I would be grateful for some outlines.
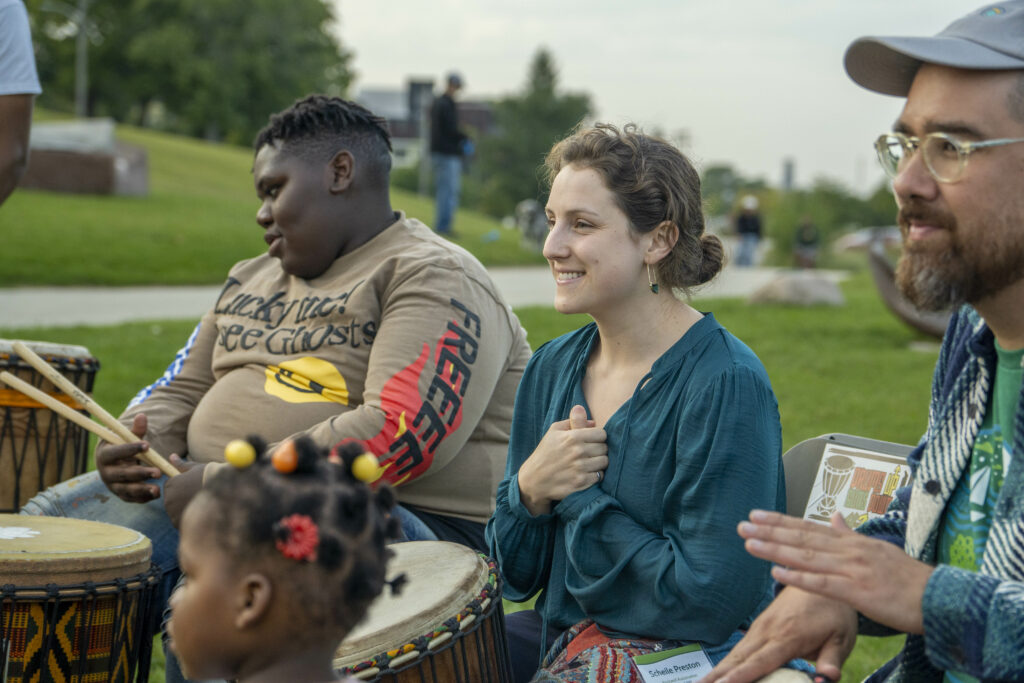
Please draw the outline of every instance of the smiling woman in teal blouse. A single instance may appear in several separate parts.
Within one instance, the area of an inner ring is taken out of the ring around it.
[[[595,322],[542,346],[530,361],[518,390],[506,471],[497,493],[496,510],[487,527],[488,542],[505,580],[505,597],[519,602],[539,593],[535,609],[507,616],[516,681],[531,677],[542,653],[565,631],[549,655],[551,669],[541,673],[542,680],[560,680],[555,672],[568,658],[587,659],[589,649],[613,648],[624,640],[655,649],[698,641],[713,663],[725,654],[770,596],[769,566],[746,553],[734,529],[753,507],[784,510],[780,425],[777,404],[764,368],[752,351],[715,321],[686,303],[688,289],[711,280],[722,269],[723,249],[719,239],[704,232],[699,176],[685,157],[670,144],[627,127],[599,125],[557,143],[545,161],[552,184],[547,208],[549,233],[543,249],[556,281],[555,308],[563,313],[589,313]]]

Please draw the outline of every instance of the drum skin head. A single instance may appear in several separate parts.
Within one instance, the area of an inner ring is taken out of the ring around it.
[[[82,346],[57,344],[56,343],[24,340],[18,340],[0,339],[0,359],[7,361],[12,354],[16,355],[13,349],[14,341],[20,341],[37,354],[48,360],[52,357],[57,357],[62,359],[87,363],[96,363],[88,349]]]
[[[104,523],[66,518],[3,514],[0,517],[0,584],[15,584],[21,586],[44,586],[48,584],[76,584],[88,581],[101,582],[138,575],[149,569],[152,544],[146,536],[131,529]]]
[[[462,545],[441,541],[401,542],[390,546],[395,555],[388,564],[387,576],[392,577],[404,572],[408,580],[398,596],[391,595],[387,588],[371,605],[366,616],[346,638],[336,653],[335,668],[350,666],[430,632],[449,618],[455,615],[480,594],[488,578],[488,565],[474,550]]]

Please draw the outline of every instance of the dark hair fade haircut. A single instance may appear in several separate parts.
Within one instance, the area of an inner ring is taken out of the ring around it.
[[[324,628],[348,633],[387,584],[396,593],[404,581],[404,575],[389,581],[385,578],[387,561],[392,555],[386,544],[401,535],[399,520],[389,514],[396,501],[393,491],[385,482],[374,489],[352,475],[352,463],[363,451],[355,442],[339,446],[335,451],[341,463],[330,462],[325,449],[317,448],[307,436],[293,442],[299,459],[295,471],[285,474],[276,470],[262,440],[251,436],[247,439],[259,455],[251,466],[241,469],[227,466],[214,475],[195,500],[203,500],[209,530],[226,553],[238,563],[251,562],[259,564],[296,604],[296,633],[322,634]],[[314,561],[299,561],[285,556],[275,545],[281,519],[297,514],[309,516],[317,527],[319,540]]]
[[[349,150],[358,161],[366,164],[367,171],[377,180],[386,182],[391,169],[391,139],[386,119],[378,116],[359,104],[337,97],[315,94],[298,100],[291,107],[271,116],[269,122],[256,136],[253,147],[256,154],[264,146],[280,142],[286,151],[311,161],[326,162],[341,150]]]
[[[655,266],[659,283],[688,292],[689,288],[708,282],[721,270],[725,251],[719,238],[705,232],[699,174],[687,158],[673,145],[657,137],[645,134],[634,124],[627,124],[621,130],[610,124],[599,123],[590,128],[579,128],[570,136],[554,145],[545,159],[549,185],[562,168],[570,166],[594,170],[599,174],[636,232],[646,234],[665,221],[673,223],[679,229],[679,237],[669,254]]]

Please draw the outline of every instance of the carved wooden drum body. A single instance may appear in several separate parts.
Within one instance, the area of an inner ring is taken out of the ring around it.
[[[151,546],[149,539],[134,530],[97,522],[61,518],[0,514],[0,668],[0,680],[16,683],[51,681],[74,683],[109,683],[147,680],[155,621],[153,611],[161,571],[150,562]]]
[[[14,513],[40,490],[85,472],[88,464],[88,431],[56,414],[38,402],[0,383],[0,513]],[[99,363],[84,347],[35,342],[23,342],[85,393],[91,393]],[[73,408],[82,409],[73,399],[61,392],[13,351],[12,340],[0,340],[0,371],[7,371]]]

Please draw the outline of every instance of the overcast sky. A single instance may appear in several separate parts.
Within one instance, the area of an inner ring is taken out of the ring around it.
[[[599,119],[619,123],[631,121],[672,134],[684,129],[690,138],[687,151],[701,168],[718,162],[732,163],[743,175],[760,176],[775,185],[781,181],[783,158],[795,159],[797,184],[803,187],[822,174],[864,193],[884,178],[873,157],[872,142],[898,116],[903,100],[874,94],[851,83],[842,67],[842,57],[850,41],[863,35],[931,35],[981,4],[973,0],[336,0],[343,44],[354,53],[355,87],[403,87],[409,76],[441,78],[449,69],[459,69],[466,81],[465,97],[476,98],[507,94],[522,89],[531,56],[543,45],[555,56],[563,89],[590,93]]]

